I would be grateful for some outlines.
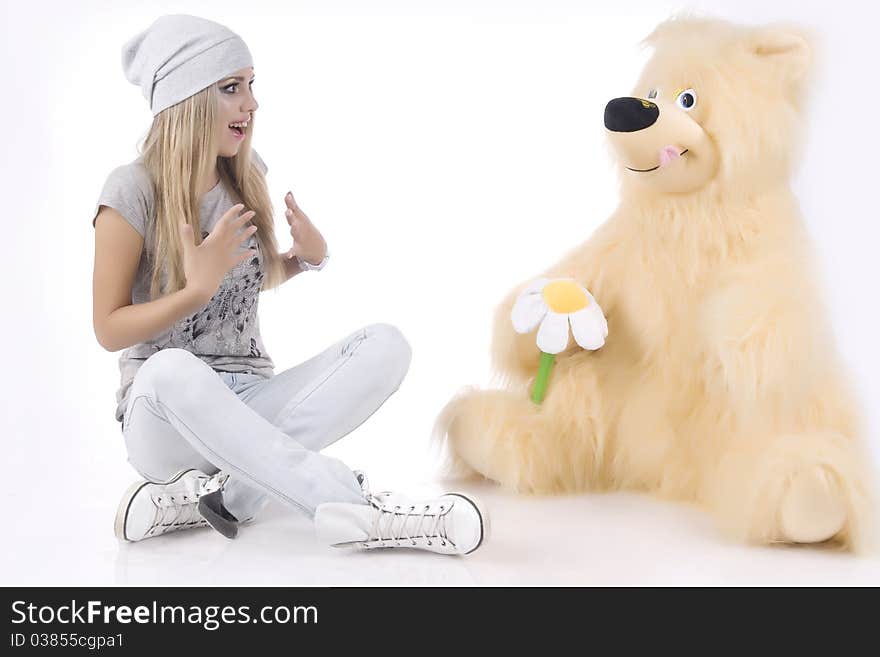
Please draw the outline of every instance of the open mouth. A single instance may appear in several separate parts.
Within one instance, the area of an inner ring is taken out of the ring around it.
[[[228,126],[230,130],[237,139],[242,139],[244,138],[247,127],[235,126]]]
[[[626,167],[629,170],[635,172],[649,172],[657,170],[669,163],[672,159],[670,159],[663,161],[656,166],[648,169],[637,169]],[[683,156],[688,153],[689,149],[684,149],[683,151],[677,154],[678,155],[673,154],[673,159]]]

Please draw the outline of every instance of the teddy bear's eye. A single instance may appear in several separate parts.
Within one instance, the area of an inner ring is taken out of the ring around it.
[[[648,99],[652,100],[657,98],[658,94],[658,90],[656,89],[650,89],[647,95],[647,99]]]
[[[686,111],[690,111],[696,106],[697,100],[695,89],[687,89],[678,94],[676,99],[676,103],[678,106]]]

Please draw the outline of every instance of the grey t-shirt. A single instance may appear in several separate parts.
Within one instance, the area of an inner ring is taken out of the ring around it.
[[[152,354],[166,348],[181,348],[192,352],[217,371],[254,373],[268,377],[274,375],[274,363],[266,351],[260,335],[258,316],[258,299],[264,276],[263,259],[256,236],[252,235],[242,248],[257,249],[258,255],[237,265],[227,273],[219,288],[206,306],[193,314],[178,321],[169,329],[147,341],[125,349],[119,357],[120,386],[116,394],[117,405],[115,418],[122,422],[132,382],[139,367]],[[112,207],[144,237],[144,245],[132,289],[132,304],[149,302],[155,207],[153,186],[141,155],[131,163],[117,167],[109,174],[95,206],[92,224],[93,228],[101,205]],[[202,197],[200,211],[200,224],[203,237],[208,235],[217,221],[227,210],[240,201],[221,181]],[[251,156],[265,174],[267,167],[255,150]]]

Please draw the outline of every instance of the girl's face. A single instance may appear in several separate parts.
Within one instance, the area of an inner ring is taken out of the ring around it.
[[[258,107],[252,88],[254,77],[253,68],[246,68],[232,73],[217,83],[219,94],[219,112],[217,124],[219,151],[218,155],[224,157],[232,157],[236,155],[249,130],[251,130],[251,117]]]

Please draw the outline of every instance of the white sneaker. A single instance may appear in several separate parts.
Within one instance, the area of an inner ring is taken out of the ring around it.
[[[450,492],[432,500],[415,501],[398,494],[387,492],[371,494],[367,487],[366,476],[357,472],[367,504],[339,503],[327,503],[317,506],[315,518],[316,528],[319,539],[334,547],[344,547],[368,549],[401,547],[425,550],[442,554],[457,555],[470,554],[480,547],[488,536],[488,517],[482,505],[476,498],[462,493]]]
[[[174,531],[196,527],[211,526],[199,510],[199,503],[202,496],[221,490],[228,476],[222,473],[209,476],[195,469],[180,471],[166,482],[137,481],[126,492],[119,504],[114,525],[115,535],[121,540],[138,541]]]

